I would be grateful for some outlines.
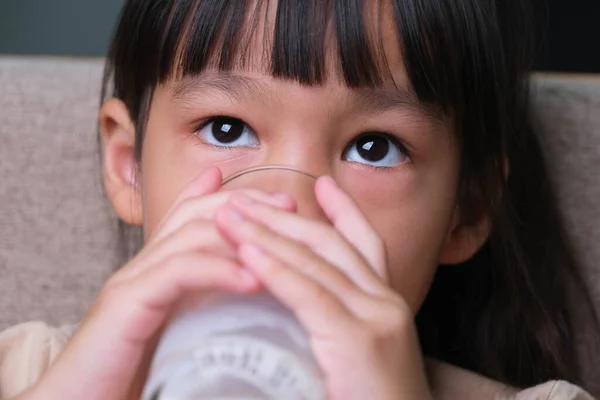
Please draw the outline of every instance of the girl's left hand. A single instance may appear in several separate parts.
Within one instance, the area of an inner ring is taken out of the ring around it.
[[[353,201],[329,177],[319,178],[315,188],[318,202],[333,225],[312,220],[256,202],[242,195],[232,197],[227,205],[216,214],[216,222],[223,235],[237,246],[241,262],[258,277],[269,292],[292,311],[309,334],[313,351],[324,375],[330,400],[362,400],[366,399],[389,400],[407,399],[422,400],[431,398],[425,374],[424,366],[412,313],[402,297],[388,286],[385,246]]]

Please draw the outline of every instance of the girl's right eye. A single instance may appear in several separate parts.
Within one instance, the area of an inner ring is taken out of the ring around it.
[[[219,116],[212,118],[203,124],[203,125],[196,133],[202,140],[211,145],[221,147],[257,147],[259,143],[257,136],[253,130],[247,124],[240,120],[232,117]]]

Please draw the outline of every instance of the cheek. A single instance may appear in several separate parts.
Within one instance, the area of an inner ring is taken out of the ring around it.
[[[438,261],[446,236],[446,224],[440,224],[435,221],[427,220],[422,210],[414,210],[413,212],[399,213],[393,218],[380,215],[375,215],[375,222],[384,241],[387,249],[390,284],[397,292],[401,294],[415,315],[418,311],[428,291],[438,266]]]
[[[178,156],[181,150],[179,145],[172,140],[165,138],[165,132],[157,123],[149,123],[142,153],[142,185],[145,238],[149,236],[160,222],[171,206],[178,193],[182,190],[184,186],[209,166],[197,165],[185,157]]]
[[[248,161],[241,157],[225,156],[214,151],[207,151],[206,146],[200,145],[199,139],[187,133],[178,133],[158,115],[149,119],[143,148],[142,157],[141,173],[145,237],[149,236],[159,224],[172,206],[174,201],[181,190],[211,166],[216,166],[220,168],[225,176],[232,172],[239,170]]]
[[[399,178],[395,175],[393,183],[385,174],[362,179],[354,183],[348,182],[345,188],[357,202],[371,224],[385,242],[388,258],[388,269],[391,286],[402,295],[416,315],[428,291],[438,265],[438,261],[450,229],[455,207],[456,180],[453,174],[420,174],[409,172]]]

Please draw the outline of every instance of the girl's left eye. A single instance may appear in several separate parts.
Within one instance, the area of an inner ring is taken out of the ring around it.
[[[214,117],[204,124],[196,133],[202,140],[211,145],[221,147],[257,147],[259,143],[256,133],[244,122],[236,118],[222,116],[224,117]]]
[[[374,133],[368,133],[360,136],[352,142],[346,149],[343,156],[344,160],[359,163],[370,165],[376,167],[388,168],[396,166],[404,162],[409,159],[408,151],[397,141],[384,134]]]

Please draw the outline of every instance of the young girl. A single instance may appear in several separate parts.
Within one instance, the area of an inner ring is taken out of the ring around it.
[[[75,333],[35,323],[12,328],[0,338],[0,386],[3,398],[80,400],[138,399],[148,373],[149,363],[167,318],[184,296],[216,289],[248,294],[263,287],[289,307],[307,330],[331,400],[454,399],[512,398],[527,399],[591,399],[582,389],[558,379],[581,384],[573,340],[574,329],[567,305],[567,286],[585,292],[563,234],[540,151],[528,117],[528,71],[531,47],[526,30],[530,6],[525,0],[345,0],[177,0],[127,0],[108,58],[100,120],[106,194],[125,225],[143,228],[144,247],[112,277]],[[288,195],[255,191],[219,191],[222,177],[252,166],[284,165],[320,176],[314,189],[319,209],[300,214],[296,200]]]

